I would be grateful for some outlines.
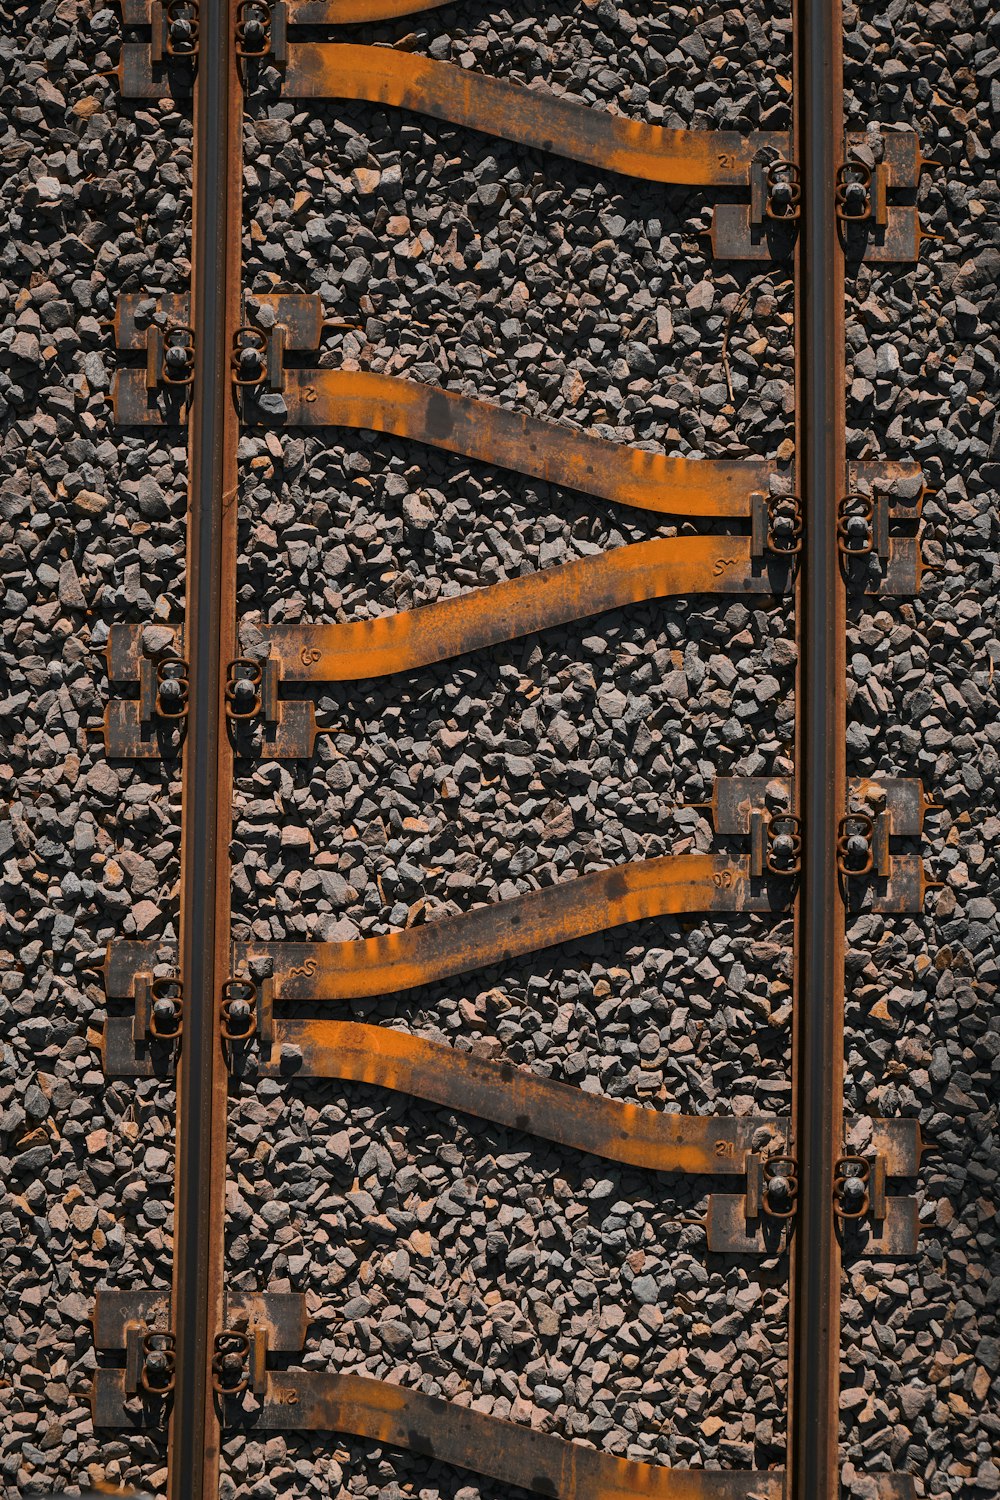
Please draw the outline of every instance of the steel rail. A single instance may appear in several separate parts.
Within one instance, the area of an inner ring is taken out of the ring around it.
[[[240,263],[242,94],[234,59],[232,0],[203,0],[200,16],[200,51],[196,85],[192,291],[195,367],[189,434],[190,469],[187,553],[186,636],[191,686],[182,785],[180,965],[185,1001],[185,1041],[178,1063],[173,1301],[177,1375],[170,1427],[168,1490],[170,1500],[209,1500],[217,1491],[220,1433],[210,1376],[213,1332],[222,1324],[227,1076],[219,1038],[217,999],[222,976],[227,972],[229,939],[229,858],[232,764],[225,732],[223,663],[235,653],[235,601],[237,416],[231,396],[229,366],[231,330],[238,324]]]
[[[283,86],[284,97],[358,100],[405,109],[606,170],[666,185],[747,186],[752,161],[763,147],[787,155],[788,136],[777,132],[761,131],[743,135],[736,132],[670,129],[612,114],[550,91],[515,84],[448,63],[382,47],[324,42],[289,43]]]
[[[840,1153],[843,1119],[844,910],[838,883],[836,855],[837,826],[846,806],[846,607],[837,546],[837,511],[846,476],[844,260],[836,214],[836,176],[843,149],[843,23],[839,0],[797,0],[794,22],[796,132],[802,191],[797,300],[797,445],[805,518],[800,608],[799,787],[804,834],[797,943],[793,1092],[794,1126],[800,1185],[794,1246],[790,1378],[789,1467],[791,1500],[835,1500],[840,1488],[838,1467],[840,1280],[840,1250],[833,1213],[835,1162]]]
[[[540,419],[437,387],[398,377],[361,371],[285,369],[282,391],[289,425],[341,426],[387,433],[502,467],[633,508],[676,516],[747,517],[754,492],[767,493],[778,464],[769,459],[724,460],[671,457],[618,443],[549,419]]]

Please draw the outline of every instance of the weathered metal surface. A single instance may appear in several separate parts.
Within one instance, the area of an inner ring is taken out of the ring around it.
[[[885,811],[890,818],[890,831],[893,836],[919,837],[923,834],[925,817],[929,811],[940,810],[940,805],[927,797],[920,778],[885,778],[852,777],[848,779],[848,792],[849,808],[864,804],[877,813]]]
[[[792,899],[787,880],[751,881],[748,859],[717,855],[667,856],[620,865],[521,896],[384,936],[344,942],[271,943],[255,942],[235,944],[237,964],[256,966],[262,959],[272,961],[274,998],[350,999],[409,989],[486,967],[639,920],[683,913],[720,913],[787,910]]]
[[[176,1064],[177,1044],[164,1041],[149,1040],[144,1043],[136,1038],[133,1020],[129,1017],[113,1016],[105,1020],[101,1043],[102,1069],[106,1077],[168,1077]]]
[[[288,24],[307,25],[328,25],[370,23],[439,8],[451,0],[287,0]]]
[[[150,1403],[129,1393],[126,1369],[119,1366],[103,1366],[95,1371],[91,1391],[91,1413],[94,1429],[114,1428],[129,1431],[138,1431],[152,1427],[166,1427],[166,1415],[162,1409],[155,1413],[150,1408]]]
[[[791,259],[795,244],[795,221],[778,221],[767,219],[755,223],[751,205],[745,202],[716,204],[713,209],[710,229],[707,233],[714,258],[753,261],[786,261]]]
[[[157,296],[155,316],[140,319],[139,306],[150,299],[139,294],[124,294],[119,298],[114,322],[116,346],[121,353],[147,353],[145,368],[123,367],[116,372],[112,387],[113,418],[118,427],[184,425],[188,419],[188,404],[192,393],[188,385],[165,385],[154,366],[153,346],[167,329],[188,328],[190,313],[190,298],[186,293]],[[273,311],[275,320],[270,336],[278,350],[277,334],[284,351],[315,352],[320,346],[323,324],[322,300],[316,295],[276,293],[255,295],[248,300],[256,312],[263,306]]]
[[[109,758],[164,758],[178,754],[189,716],[190,696],[189,668],[181,654],[182,646],[179,631],[168,634],[158,652],[150,653],[142,650],[143,626],[130,627],[112,627],[106,649],[109,680],[113,682],[130,682],[138,687],[138,697],[127,700],[110,699],[106,707],[104,717],[105,748]]]
[[[867,489],[875,494],[882,493],[886,495],[891,520],[919,520],[925,492],[923,470],[919,462],[906,460],[853,460],[847,465],[845,491],[850,492]]]
[[[918,1173],[923,1149],[923,1144],[919,1123],[916,1119],[900,1118],[896,1119],[873,1119],[870,1144],[866,1148],[867,1154],[875,1153],[883,1157],[886,1165],[886,1174],[891,1177],[913,1177]],[[849,1132],[855,1122],[849,1119],[845,1122]]]
[[[867,1476],[875,1486],[875,1500],[916,1500],[916,1490],[913,1476],[906,1474],[886,1473],[882,1472]]]
[[[162,966],[174,970],[178,959],[176,942],[162,943],[157,940],[140,940],[132,939],[109,942],[106,947],[103,968],[103,978],[105,993],[108,998],[122,1000],[135,998],[135,979],[138,974],[152,975],[156,968]]]
[[[866,595],[909,597],[919,593],[924,569],[920,537],[893,536],[888,539],[888,552],[884,564],[876,567],[878,576],[873,579],[870,568],[861,586]]]
[[[781,222],[756,225],[752,222],[750,205],[745,203],[728,203],[715,206],[710,233],[713,255],[718,258],[752,261],[768,261],[790,258],[793,242],[791,235]],[[844,226],[845,256],[850,261],[864,261],[868,263],[910,263],[918,261],[920,244],[923,238],[916,207],[890,204],[887,209],[887,223],[883,226],[867,223]]]
[[[234,956],[238,965],[271,965],[274,999],[347,999],[414,987],[441,978],[467,972],[643,918],[689,912],[782,911],[790,904],[789,882],[779,879],[751,881],[748,858],[687,854],[644,861],[577,878],[557,886],[387,936],[344,943],[235,943]],[[131,940],[108,944],[103,981],[109,999],[135,998],[135,975],[176,961],[176,946]],[[891,879],[876,882],[874,910],[886,912],[916,911],[928,886],[921,860],[896,855]],[[861,891],[856,906],[868,905]]]
[[[97,1368],[91,1390],[93,1426],[164,1427],[167,1413],[167,1398],[171,1397],[176,1383],[176,1367],[171,1294],[162,1290],[143,1289],[127,1291],[100,1288],[96,1293],[93,1317],[94,1345],[99,1351],[123,1356],[123,1366]],[[148,1358],[150,1353],[161,1368],[156,1378]]]
[[[673,516],[749,517],[752,495],[766,492],[778,466],[771,460],[695,460],[652,453],[430,386],[400,378],[350,371],[289,369],[284,372],[283,393],[287,410],[281,425],[338,426],[389,433],[634,508]],[[185,403],[178,393],[148,388],[144,370],[124,368],[117,371],[113,388],[114,419],[119,427],[181,425],[187,420]]]
[[[143,645],[147,627],[141,624],[113,625],[105,650],[109,680],[116,685],[138,684],[140,694],[134,698],[111,698],[105,708],[104,723],[105,748],[109,758],[166,759],[179,755],[183,745],[182,722],[161,717],[150,689],[150,666],[184,651],[185,637],[183,626],[158,627],[170,631],[169,637],[153,654]],[[237,754],[277,758],[304,758],[312,755],[319,730],[316,725],[314,704],[308,701],[277,698],[277,677],[272,673],[271,692],[256,695],[256,708],[243,719],[233,719],[229,726],[234,750]]]
[[[193,86],[193,68],[191,62],[183,59],[172,59],[154,64],[150,42],[123,41],[116,71],[122,98],[156,100],[168,97],[189,98]]]
[[[840,497],[837,508],[837,540],[842,574],[849,588],[887,595],[904,595],[918,592],[924,567],[919,535],[890,535],[890,521],[902,511],[910,525],[921,510],[921,498],[919,492],[911,498],[908,510],[885,493],[853,490]]]
[[[921,149],[920,138],[917,132],[909,129],[898,130],[883,127],[879,130],[877,139],[881,142],[882,162],[887,171],[889,187],[893,189],[916,189],[919,184],[920,174],[925,163]],[[867,130],[851,130],[844,132],[847,151],[852,152],[859,148],[872,149],[872,139]]]
[[[101,1289],[96,1293],[94,1317],[94,1347],[103,1354],[125,1355],[125,1364],[98,1367],[92,1386],[92,1414],[95,1428],[121,1427],[134,1429],[165,1426],[167,1413],[163,1398],[174,1391],[175,1373],[172,1297],[168,1292],[142,1289],[125,1292]],[[263,1391],[266,1380],[266,1360],[268,1353],[300,1353],[304,1346],[308,1320],[304,1294],[230,1290],[225,1299],[226,1324],[247,1340],[255,1369],[256,1386]],[[168,1382],[150,1380],[143,1362],[152,1349],[155,1357],[162,1348],[169,1352]]]
[[[190,666],[190,699],[181,775],[181,843],[178,899],[179,971],[185,997],[184,1034],[177,1061],[172,1247],[176,1385],[165,1491],[168,1500],[209,1500],[219,1492],[219,1414],[210,1396],[210,1341],[222,1318],[225,1286],[225,1215],[228,1075],[217,1037],[216,998],[229,962],[233,756],[219,709],[222,695],[221,664],[236,650],[237,520],[239,421],[229,385],[229,350],[242,308],[241,263],[243,96],[236,58],[230,4],[213,2],[200,8],[192,149],[191,320],[196,354],[188,438],[189,495],[185,526],[185,648]]]
[[[881,825],[881,863],[871,870],[842,880],[842,894],[850,911],[868,909],[885,913],[920,912],[926,892],[938,883],[929,880],[921,857],[915,855],[890,853],[889,836],[918,836],[922,831],[925,812],[937,805],[925,798],[920,780],[897,779],[851,778],[847,788],[852,807],[865,802],[875,811],[875,824],[885,813],[886,819]],[[701,805],[710,809],[716,831],[721,834],[752,834],[754,814],[773,817],[792,806],[793,782],[788,778],[722,777],[714,784],[712,799]]]
[[[189,413],[184,390],[148,386],[145,369],[119,368],[115,375],[112,390],[112,406],[115,425],[120,428],[138,427],[183,426],[187,424]]]
[[[106,753],[109,759],[171,759],[180,755],[183,741],[183,731],[177,724],[161,720],[145,720],[141,717],[139,699],[111,699],[105,708],[103,729]]]
[[[232,1288],[226,1294],[226,1325],[233,1328],[266,1331],[268,1351],[275,1353],[300,1352],[304,1347],[309,1322],[305,1294],[296,1292],[286,1293],[264,1292]]]
[[[794,576],[787,562],[778,559],[754,560],[749,536],[663,538],[626,546],[409,610],[357,622],[320,625],[280,625],[255,628],[255,637],[270,647],[270,658],[278,663],[282,680],[290,682],[348,681],[378,677],[420,667],[629,604],[680,594],[776,595],[790,590]]]
[[[724,836],[749,835],[752,812],[778,812],[794,805],[794,777],[760,777],[735,776],[716,778],[709,802],[699,805],[709,808],[715,833]],[[926,813],[940,806],[926,797],[920,778],[884,778],[850,777],[847,782],[849,806],[866,805],[876,812],[884,810],[890,815],[892,836],[918,837],[922,835]]]
[[[885,1217],[881,1219],[870,1217],[840,1223],[838,1227],[844,1257],[853,1260],[864,1258],[913,1258],[919,1251],[919,1203],[915,1196],[891,1196],[884,1199]]]
[[[325,731],[316,725],[315,707],[311,701],[284,699],[277,699],[275,707],[276,718],[258,717],[249,724],[231,725],[234,747],[238,756],[280,759],[298,759],[312,757],[317,737]]]
[[[897,263],[910,264],[918,261],[922,242],[927,236],[921,230],[918,211],[915,206],[889,204],[886,211],[886,222],[880,225],[872,221],[842,224],[845,258],[850,263],[862,261],[868,263]]]
[[[308,1323],[304,1294],[298,1293],[274,1293],[230,1288],[226,1301],[227,1323],[233,1326],[265,1327],[268,1332],[268,1347],[273,1352],[296,1352],[303,1349]],[[128,1326],[138,1322],[148,1329],[165,1330],[171,1327],[171,1295],[169,1291],[143,1288],[126,1290],[99,1288],[95,1294],[93,1329],[95,1348],[105,1353],[125,1350]]]
[[[871,170],[855,156],[850,172],[864,178],[870,189],[864,193],[863,211],[857,212],[838,200],[838,216],[849,253],[873,261],[915,260],[921,236],[915,208],[888,203],[889,189],[916,189],[923,161],[916,133],[881,131],[883,161]],[[715,207],[710,235],[713,252],[716,257],[747,260],[789,260],[792,255],[802,207],[802,183],[800,167],[788,161],[765,165],[757,161],[750,171],[751,198],[749,203],[721,204]],[[844,150],[854,154],[860,146],[870,151],[873,143],[865,131],[848,132]],[[776,204],[776,173],[784,174],[777,185],[784,190],[782,202]]]
[[[920,913],[928,889],[937,888],[938,883],[928,879],[923,860],[919,856],[906,854],[893,854],[889,875],[881,878],[877,873],[847,880],[846,903],[849,911],[857,911],[867,909],[886,914]]]
[[[654,182],[677,185],[746,186],[752,159],[764,149],[788,155],[788,135],[776,132],[740,133],[665,129],[582,105],[567,97],[493,78],[461,67],[386,48],[332,43],[291,43],[282,91],[288,97],[362,100],[410,110],[604,169]]]
[[[886,1217],[881,1220],[865,1218],[843,1224],[838,1231],[845,1255],[853,1259],[911,1257],[917,1254],[919,1232],[918,1201],[915,1197],[886,1197]],[[707,1244],[710,1252],[746,1255],[773,1253],[782,1240],[774,1222],[763,1217],[747,1218],[746,1200],[743,1194],[710,1194],[706,1217]],[[832,1201],[828,1210],[832,1217]]]
[[[768,460],[698,460],[670,457],[619,444],[562,424],[514,412],[431,385],[362,371],[287,369],[284,394],[289,425],[338,426],[389,433],[642,510],[675,515],[747,518],[754,492],[767,492],[778,465]]]
[[[139,320],[139,307],[153,299],[141,293],[124,293],[119,296],[114,319],[115,343],[119,352],[145,352],[150,327],[178,324],[186,326],[190,324],[190,298],[187,293],[158,295],[155,299],[157,319]],[[255,307],[263,306],[273,310],[276,321],[285,331],[285,349],[311,353],[318,349],[322,338],[323,320],[322,299],[316,294],[260,293],[252,295],[251,300]]]
[[[673,1469],[630,1461],[388,1383],[360,1376],[296,1370],[269,1373],[263,1404],[253,1425],[259,1430],[340,1432],[410,1451],[558,1500],[702,1500],[704,1496],[724,1500],[783,1500],[783,1475],[779,1470],[770,1472]]]
[[[746,1196],[741,1193],[711,1193],[708,1198],[705,1222],[707,1250],[713,1254],[732,1254],[750,1256],[773,1254],[786,1245],[792,1221],[769,1218],[761,1214],[748,1218]]]
[[[151,1330],[168,1330],[171,1325],[171,1293],[163,1289],[128,1289],[99,1288],[96,1292],[92,1320],[95,1349],[107,1352],[123,1351],[126,1346],[126,1336],[129,1325],[138,1323]]]
[[[796,708],[797,805],[808,830],[795,928],[792,1053],[792,1110],[801,1181],[790,1267],[792,1286],[789,1333],[789,1488],[794,1500],[836,1500],[841,1491],[837,1446],[839,1417],[841,1264],[832,1208],[834,1164],[843,1140],[845,918],[835,859],[836,825],[846,806],[846,600],[837,545],[837,508],[846,469],[846,371],[844,257],[836,213],[836,171],[842,157],[844,132],[843,14],[835,0],[798,0],[793,21],[794,128],[803,181],[802,217],[795,266],[796,479],[806,507],[804,582],[795,616],[799,651]]]
[[[395,1090],[616,1161],[656,1171],[742,1175],[747,1152],[787,1148],[787,1122],[770,1116],[690,1116],[671,1114],[592,1094],[503,1062],[495,1062],[386,1027],[350,1021],[276,1021],[269,1071],[348,1080]],[[282,1049],[290,1046],[301,1056],[291,1069],[282,1064]]]
[[[113,624],[110,628],[104,652],[108,679],[115,683],[138,683],[140,679],[141,663],[144,656],[148,654],[144,647],[144,634],[147,627],[139,623]],[[169,631],[169,637],[155,655],[183,655],[184,639],[183,625],[163,625],[157,622],[156,627],[158,632]]]

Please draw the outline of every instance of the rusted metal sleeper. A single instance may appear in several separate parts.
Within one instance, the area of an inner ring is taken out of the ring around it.
[[[386,1382],[362,1376],[311,1370],[254,1371],[248,1352],[245,1378],[238,1383],[241,1392],[251,1383],[256,1406],[246,1405],[238,1426],[253,1431],[300,1431],[346,1434],[415,1453],[557,1500],[783,1500],[784,1478],[782,1471],[737,1471],[672,1468],[626,1460],[601,1451]],[[129,1374],[124,1367],[101,1367],[95,1372],[93,1402],[95,1426],[139,1430],[151,1424],[148,1410],[135,1399],[129,1401]],[[252,1335],[241,1338],[245,1347],[252,1347]]]
[[[248,942],[234,945],[237,964],[255,974],[262,960],[272,962],[274,999],[344,1000],[407,990],[448,977],[471,972],[642,919],[685,913],[722,913],[783,910],[791,903],[791,890],[787,879],[752,879],[749,858],[690,853],[639,861],[584,875],[541,890],[388,935],[343,942]]]
[[[635,509],[673,515],[745,518],[750,515],[753,494],[767,494],[778,464],[769,459],[730,460],[671,457],[618,443],[569,426],[513,411],[431,385],[366,371],[284,368],[281,389],[286,408],[283,425],[341,427],[386,433],[509,470]],[[158,403],[158,393],[149,389],[145,369],[122,367],[116,373],[113,389],[115,420],[119,426],[159,426],[183,419],[183,407],[169,414]]]
[[[655,1171],[733,1175],[744,1173],[746,1153],[761,1149],[761,1139],[769,1133],[766,1147],[788,1148],[788,1121],[769,1116],[692,1116],[673,1114],[586,1092],[508,1063],[480,1058],[450,1046],[387,1027],[332,1020],[283,1021],[276,1021],[268,1071],[283,1072],[282,1048],[294,1048],[301,1055],[294,1068],[295,1074],[360,1082],[397,1091],[612,1160]]]
[[[631,507],[665,514],[729,517],[749,517],[754,492],[766,493],[777,466],[772,460],[705,460],[671,457],[616,443],[573,428],[400,377],[357,371],[285,368],[282,390],[289,425],[337,426],[378,431],[413,440]]]
[[[287,11],[289,25],[338,25],[369,23],[440,8],[452,0],[288,0]]]
[[[549,91],[514,84],[443,62],[377,46],[305,42],[289,44],[283,87],[285,97],[368,101],[410,110],[600,168],[649,181],[670,185],[747,186],[752,161],[765,147],[786,158],[790,144],[786,133],[759,131],[744,135],[734,132],[667,129],[595,109]]]
[[[258,639],[267,643],[284,682],[333,682],[375,678],[431,664],[630,604],[681,594],[708,593],[778,595],[791,590],[793,575],[787,561],[753,558],[750,536],[665,538],[627,546],[395,614],[349,623],[260,627]]]
[[[399,1386],[361,1376],[310,1371],[267,1372],[262,1408],[254,1424],[259,1429],[340,1432],[423,1454],[511,1485],[560,1500],[714,1500],[782,1500],[785,1482],[781,1471],[768,1472],[676,1469],[630,1461]]]

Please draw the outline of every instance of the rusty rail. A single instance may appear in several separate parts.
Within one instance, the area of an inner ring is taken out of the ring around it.
[[[223,666],[235,645],[237,423],[229,383],[230,332],[239,319],[242,91],[234,59],[231,0],[207,0],[201,11],[201,53],[196,85],[192,281],[195,394],[189,431],[190,501],[188,521],[186,622],[190,683],[182,807],[180,970],[186,1015],[185,1047],[178,1067],[174,1283],[176,1385],[171,1421],[168,1481],[169,1500],[208,1500],[218,1489],[219,1423],[210,1383],[211,1340],[222,1314],[223,1280],[227,1079],[216,1020],[218,988],[227,963],[230,924],[229,877],[232,759],[223,719]]]
[[[794,1251],[790,1356],[789,1474],[792,1500],[835,1500],[840,1492],[838,1453],[839,1389],[840,1249],[834,1214],[836,1162],[842,1151],[843,1103],[844,910],[837,875],[837,829],[846,809],[846,603],[838,554],[837,515],[846,480],[844,255],[837,216],[837,176],[843,149],[843,25],[839,0],[797,0],[794,16],[797,147],[803,182],[802,222],[796,295],[797,357],[797,443],[806,514],[799,620],[800,661],[797,739],[801,808],[805,834],[797,940],[793,1069],[794,1130],[802,1183]]]

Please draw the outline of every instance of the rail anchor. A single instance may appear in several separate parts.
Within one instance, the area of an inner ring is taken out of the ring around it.
[[[242,0],[237,6],[235,24],[235,53],[243,62],[267,60],[283,66],[287,61],[287,39],[288,7],[282,0],[268,5],[265,0]]]

